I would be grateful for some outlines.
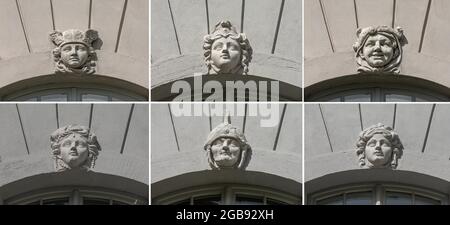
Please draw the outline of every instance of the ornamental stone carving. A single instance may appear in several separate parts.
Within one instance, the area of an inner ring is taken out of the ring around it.
[[[98,32],[90,29],[84,32],[76,29],[71,29],[63,32],[56,31],[52,32],[49,36],[50,41],[55,45],[55,47],[52,52],[55,63],[55,73],[62,73],[89,74],[95,73],[96,67],[96,62],[97,58],[93,44],[98,38]]]
[[[356,152],[359,160],[360,167],[371,168],[390,168],[394,169],[398,166],[398,161],[401,157],[403,153],[403,146],[401,142],[397,133],[393,131],[393,129],[380,123],[379,123],[366,129],[360,133],[359,138],[356,144],[357,148]]]
[[[52,153],[55,163],[55,169],[57,172],[74,169],[78,169],[88,171],[94,167],[101,148],[97,140],[97,136],[84,126],[74,125],[69,125],[58,129],[50,136]]]
[[[221,21],[216,24],[214,31],[204,37],[204,43],[203,47],[204,51],[205,62],[208,68],[208,74],[241,74],[246,75],[248,71],[248,66],[252,59],[253,50],[245,34],[236,32],[236,28],[228,21]]]
[[[224,118],[224,122],[220,124],[212,130],[208,136],[204,149],[206,150],[208,161],[211,168],[215,170],[228,169],[243,169],[247,166],[251,156],[251,148],[248,143],[243,133],[237,128],[231,125],[230,116],[227,114]]]
[[[357,40],[353,47],[356,54],[356,61],[358,65],[357,71],[363,73],[391,73],[398,74],[400,71],[400,66],[402,59],[402,47],[407,44],[407,40],[403,33],[403,30],[399,27],[394,29],[387,26],[374,27],[358,28],[356,33],[357,35]]]

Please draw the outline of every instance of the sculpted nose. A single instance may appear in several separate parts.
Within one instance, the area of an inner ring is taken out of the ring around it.
[[[381,50],[381,46],[379,42],[376,42],[374,47],[376,51],[377,50]]]
[[[381,149],[381,145],[380,142],[377,142],[375,148],[376,150],[380,150]]]

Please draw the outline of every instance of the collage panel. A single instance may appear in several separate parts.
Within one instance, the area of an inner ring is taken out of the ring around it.
[[[149,201],[149,132],[148,121],[149,109],[148,104],[51,104],[12,104],[2,103],[0,107],[0,142],[2,146],[0,150],[0,205],[148,205]]]
[[[223,103],[199,104],[189,103],[152,104],[152,115],[151,189],[151,205],[299,205],[302,201],[302,137],[301,133],[302,119],[300,104],[260,103],[254,104],[237,103],[231,104]]]
[[[117,101],[149,101],[149,0],[80,0],[76,1],[66,0],[37,1],[33,0],[0,0],[0,64],[0,101],[12,101],[17,102],[28,101],[59,102],[74,101],[78,102]]]
[[[450,95],[450,80],[447,75],[450,70],[449,45],[444,44],[450,37],[450,28],[444,25],[450,23],[450,17],[447,12],[450,8],[450,2],[445,0],[317,0],[304,0],[304,28],[305,41],[304,70],[305,100],[312,102],[448,102]]]
[[[302,0],[232,0],[228,1],[214,0],[201,1],[197,0],[151,0],[151,34],[151,83],[152,101],[258,101],[262,102],[271,101],[301,101],[302,85]]]
[[[306,204],[311,205],[448,205],[450,181],[448,145],[449,117],[450,108],[448,104],[305,104],[305,186]]]

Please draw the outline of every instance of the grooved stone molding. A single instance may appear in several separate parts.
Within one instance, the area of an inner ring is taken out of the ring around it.
[[[211,168],[216,170],[227,169],[245,169],[247,166],[251,157],[251,148],[242,132],[238,128],[231,125],[231,120],[228,113],[224,116],[224,121],[213,129],[208,136],[204,149],[206,150],[208,161]]]
[[[356,153],[358,157],[360,167],[364,168],[390,168],[395,169],[398,164],[398,159],[400,159],[403,153],[404,148],[397,133],[390,127],[380,123],[371,126],[364,130],[360,133],[359,138],[356,144],[357,148]]]
[[[205,62],[208,68],[208,74],[241,74],[246,75],[248,71],[248,66],[252,59],[253,50],[245,34],[236,32],[236,28],[232,25],[230,21],[221,21],[216,24],[214,31],[210,34],[204,36],[204,43],[203,47],[204,51]]]
[[[57,31],[53,31],[49,36],[50,41],[55,45],[55,47],[52,52],[55,63],[55,72],[59,73],[93,74],[96,70],[96,64],[97,58],[93,43],[99,39],[97,31],[89,29],[84,32],[76,29],[70,29],[63,32]]]
[[[356,33],[357,37],[357,40],[353,46],[358,67],[357,71],[361,73],[391,73],[398,74],[400,71],[400,66],[403,55],[402,46],[407,45],[407,40],[403,33],[402,27],[393,28],[386,26],[380,26],[374,27],[370,26],[365,28],[358,28]]]
[[[74,169],[78,169],[88,171],[94,168],[96,160],[101,149],[95,134],[90,131],[90,129],[84,126],[74,125],[69,125],[58,129],[52,133],[50,138],[51,144],[52,154],[55,161],[55,170],[58,172]]]

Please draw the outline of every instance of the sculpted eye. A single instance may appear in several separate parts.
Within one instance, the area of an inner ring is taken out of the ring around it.
[[[375,146],[375,142],[371,142],[367,144],[368,146],[373,147]]]
[[[63,146],[70,146],[71,145],[71,141],[69,140],[67,140],[63,142]]]
[[[223,45],[220,43],[216,45],[212,48],[215,50],[221,50]]]

